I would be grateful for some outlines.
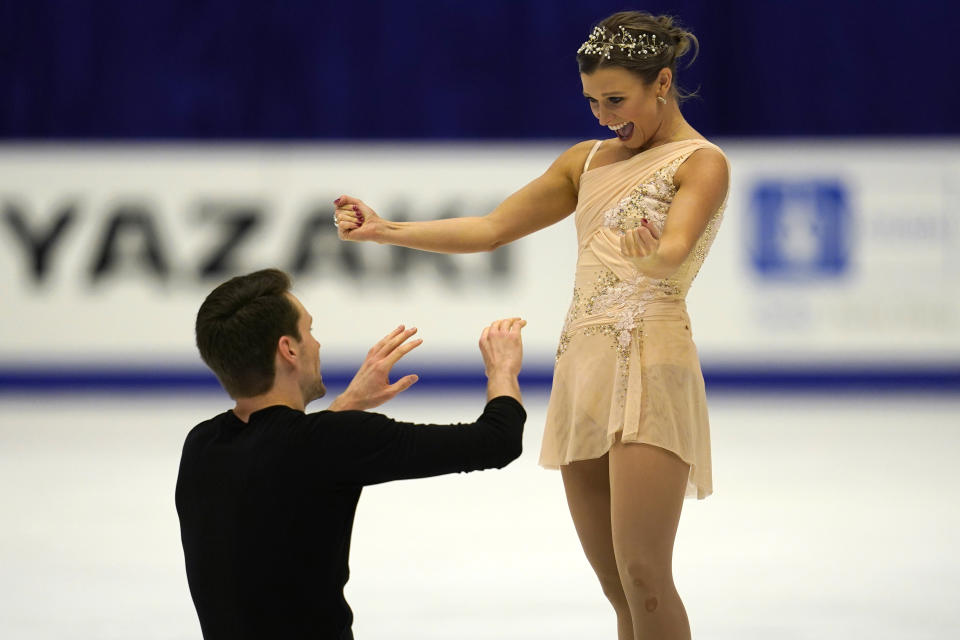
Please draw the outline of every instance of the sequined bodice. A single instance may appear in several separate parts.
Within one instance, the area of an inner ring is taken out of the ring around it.
[[[723,215],[724,205],[714,213],[690,254],[670,277],[661,279],[649,277],[640,273],[629,259],[620,253],[620,238],[625,231],[639,226],[644,217],[662,234],[676,190],[673,177],[680,165],[697,149],[713,145],[704,141],[683,141],[646,158],[639,157],[587,171],[582,175],[575,219],[579,250],[573,299],[566,320],[558,356],[563,353],[565,340],[579,330],[612,334],[623,349],[630,345],[631,334],[644,316],[651,313],[666,314],[682,310],[687,293],[701,267],[718,230]]]
[[[640,220],[646,217],[661,234],[665,225],[669,209],[676,194],[674,179],[676,171],[693,151],[689,151],[675,158],[638,183],[626,196],[599,212],[578,210],[576,215],[578,239],[581,250],[579,260],[584,258],[584,250],[590,251],[589,238],[604,229],[614,233],[619,244],[619,238],[625,231],[640,226]],[[684,299],[704,260],[715,238],[725,207],[725,202],[711,217],[705,229],[691,252],[680,266],[668,279],[654,279],[643,275],[634,269],[629,281],[636,285],[637,293],[644,288],[649,294],[649,300],[676,298]],[[629,259],[621,258],[625,264],[630,265]],[[587,182],[584,188],[590,188],[591,183]]]

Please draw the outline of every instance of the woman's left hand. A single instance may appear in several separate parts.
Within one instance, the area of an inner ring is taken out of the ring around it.
[[[620,238],[620,250],[623,257],[640,258],[648,257],[656,253],[660,243],[660,234],[649,220],[643,218],[640,226],[626,231]]]

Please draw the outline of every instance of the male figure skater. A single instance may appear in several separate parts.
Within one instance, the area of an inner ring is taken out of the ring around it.
[[[495,322],[481,332],[480,347],[488,380],[486,408],[474,424],[428,426],[401,423],[366,410],[383,403],[416,382],[415,374],[389,384],[390,367],[423,341],[408,341],[417,330],[399,327],[373,346],[348,388],[325,411],[305,413],[306,404],[326,394],[320,370],[319,344],[311,334],[312,317],[290,290],[290,278],[279,270],[265,270],[234,278],[216,288],[201,305],[195,325],[199,353],[237,404],[234,408],[196,426],[186,438],[175,492],[189,586],[206,640],[277,639],[352,640],[352,613],[343,595],[354,514],[362,485],[504,466],[519,456],[525,416],[517,379],[522,359],[521,329],[526,323],[516,318]]]

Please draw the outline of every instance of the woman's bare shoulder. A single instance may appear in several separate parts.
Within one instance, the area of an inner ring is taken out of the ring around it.
[[[565,150],[557,159],[555,164],[562,164],[566,166],[582,168],[589,154],[598,141],[596,140],[586,140],[577,143]]]
[[[720,149],[713,146],[708,146],[696,150],[681,164],[674,175],[673,182],[679,193],[690,194],[712,204],[707,208],[711,211],[715,211],[725,198],[729,188],[729,167],[726,157]]]
[[[576,187],[579,183],[579,178],[582,173],[588,156],[598,141],[596,140],[586,140],[575,144],[564,151],[554,162],[551,166],[549,171],[561,174]]]
[[[674,182],[678,187],[686,180],[690,179],[701,180],[714,180],[719,182],[726,183],[729,177],[729,163],[723,151],[717,146],[704,138],[703,140],[709,143],[709,146],[704,146],[692,152],[678,168],[674,177]]]

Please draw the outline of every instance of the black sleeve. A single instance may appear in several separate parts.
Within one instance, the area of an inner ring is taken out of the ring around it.
[[[370,485],[393,480],[426,477],[456,472],[465,472],[490,468],[502,468],[520,455],[522,448],[522,434],[526,413],[521,404],[509,396],[500,396],[488,402],[481,416],[472,424],[436,425],[422,425],[398,422],[380,414],[355,411],[339,412],[324,412],[326,424],[321,428],[323,445],[330,448],[322,458],[331,461],[329,471],[334,475],[333,479],[348,484]]]

